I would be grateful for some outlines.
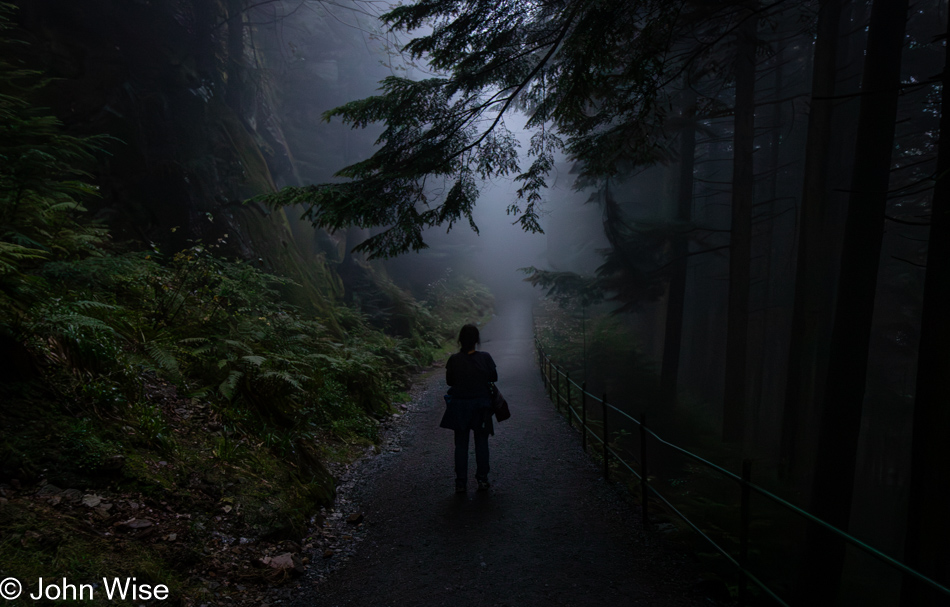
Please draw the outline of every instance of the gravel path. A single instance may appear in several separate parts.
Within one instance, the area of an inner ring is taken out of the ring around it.
[[[696,580],[685,557],[662,545],[661,540],[641,532],[638,513],[618,498],[614,489],[604,483],[597,467],[581,452],[579,436],[557,415],[544,393],[534,357],[530,301],[515,301],[500,305],[497,315],[482,331],[482,349],[491,353],[499,369],[499,385],[511,405],[512,419],[496,424],[496,434],[490,441],[493,490],[482,493],[474,491],[473,479],[467,494],[454,494],[451,432],[438,427],[446,388],[441,368],[415,389],[409,410],[395,422],[380,455],[363,460],[345,480],[341,489],[343,515],[359,509],[365,515],[364,524],[348,538],[351,548],[326,560],[314,554],[314,566],[294,604],[318,607],[505,606],[699,606],[700,598],[689,596],[687,589]],[[322,578],[319,566],[340,560],[343,566]]]

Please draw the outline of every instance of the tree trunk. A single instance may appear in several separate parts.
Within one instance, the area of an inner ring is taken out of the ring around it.
[[[809,402],[815,398],[815,372],[818,362],[819,327],[824,326],[819,317],[824,312],[821,302],[826,300],[821,291],[825,284],[823,268],[827,265],[828,250],[825,246],[828,168],[833,115],[838,43],[842,0],[822,0],[819,12],[813,67],[812,88],[805,156],[803,193],[800,211],[794,298],[787,371],[786,389],[781,432],[779,473],[784,477],[795,479],[801,436],[801,428]]]
[[[775,356],[779,355],[772,346],[774,341],[773,332],[772,306],[774,278],[773,265],[776,245],[775,228],[777,218],[775,213],[779,191],[779,184],[783,171],[780,165],[783,136],[784,103],[774,103],[769,132],[768,158],[766,172],[768,178],[765,187],[760,189],[765,199],[765,211],[759,215],[757,232],[753,237],[754,251],[753,258],[759,258],[758,272],[752,271],[763,284],[759,297],[753,296],[753,309],[758,308],[757,321],[751,321],[750,351],[755,367],[752,383],[752,429],[755,436],[763,436],[759,431],[764,407],[771,410],[775,398],[770,398],[770,388],[775,379]],[[771,96],[781,100],[785,94],[784,73],[786,64],[784,44],[780,44],[773,59],[774,65],[774,84]]]
[[[680,231],[675,235],[672,245],[672,277],[670,281],[668,294],[660,384],[663,397],[671,405],[675,405],[677,397],[677,384],[680,358],[688,264],[689,240],[685,231],[692,215],[696,129],[695,116],[696,93],[687,81],[684,93],[683,126],[680,135],[680,166],[676,223],[680,225]]]
[[[243,115],[242,106],[242,101],[244,81],[244,25],[243,0],[228,0],[227,5],[228,14],[227,29],[227,80],[225,96],[225,101],[230,108],[236,112],[239,117]]]
[[[739,27],[736,63],[736,87],[732,192],[732,211],[730,248],[725,383],[723,413],[723,441],[741,443],[744,435],[747,367],[752,215],[754,192],[753,154],[754,150],[754,96],[757,17],[750,14]]]
[[[194,42],[193,46],[195,61],[202,78],[215,82],[219,82],[219,74],[217,70],[215,51],[215,38],[216,32],[214,26],[216,20],[220,19],[219,13],[210,2],[194,2],[195,26]]]
[[[948,46],[946,63],[942,77],[942,97],[939,144],[936,173],[937,180],[934,188],[922,310],[921,331],[918,356],[911,456],[911,464],[905,558],[908,565],[945,586],[950,586],[950,553],[946,550],[950,539],[950,499],[945,487],[950,474],[950,371],[950,224],[950,87],[950,48]],[[947,604],[947,598],[909,578],[903,583],[901,607],[927,607]]]
[[[867,374],[867,364],[894,136],[900,80],[901,55],[909,0],[876,0],[873,4],[869,26],[854,164],[838,284],[828,375],[822,403],[822,417],[818,442],[818,462],[815,472],[811,499],[813,514],[839,528],[847,530],[852,506],[854,474]],[[811,526],[805,562],[808,588],[828,589],[828,593],[817,598],[819,603],[831,604],[840,581],[844,556],[844,543]]]

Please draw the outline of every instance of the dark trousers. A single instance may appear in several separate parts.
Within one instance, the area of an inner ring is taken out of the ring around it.
[[[469,458],[469,433],[474,433],[474,439],[476,459],[476,480],[486,480],[490,470],[489,461],[488,432],[479,430],[455,430],[455,469],[457,482],[467,482]]]

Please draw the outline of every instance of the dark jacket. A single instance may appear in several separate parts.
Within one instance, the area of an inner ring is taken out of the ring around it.
[[[486,432],[494,435],[490,399],[489,383],[497,380],[497,372],[494,362],[488,352],[476,352],[470,354],[460,352],[452,355],[446,364],[446,380],[450,388],[446,397],[446,410],[440,423],[440,427],[461,431],[473,430]]]
[[[450,387],[449,394],[454,397],[465,399],[469,398],[490,397],[489,384],[498,380],[498,376],[494,361],[488,352],[475,351],[471,353],[458,352],[452,355],[446,363],[446,382]]]

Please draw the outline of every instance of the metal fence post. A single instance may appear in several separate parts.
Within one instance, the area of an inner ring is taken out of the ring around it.
[[[571,385],[569,373],[566,373],[566,394],[567,416],[567,420],[570,427],[573,427],[573,420],[572,422],[573,411],[571,397]]]
[[[603,469],[605,482],[609,482],[609,441],[608,418],[608,412],[607,395],[605,392],[603,395]]]
[[[539,362],[540,372],[542,379],[543,384],[546,386],[546,376],[544,364],[545,360],[545,357],[543,349],[538,341],[537,346],[537,350],[539,358]]]
[[[561,391],[560,386],[560,369],[555,368],[554,374],[555,382],[555,397],[556,411],[560,414],[560,395]]]
[[[546,388],[547,382],[547,378],[545,366],[546,362],[545,354],[542,349],[540,352],[540,359],[541,375],[544,388]]]
[[[584,452],[587,453],[587,427],[586,404],[586,381],[582,383],[581,390],[582,390],[581,397],[582,432],[582,447]]]
[[[739,539],[740,547],[739,562],[742,568],[746,568],[748,560],[748,541],[750,521],[750,489],[749,484],[751,480],[751,460],[745,459],[742,463],[742,476],[740,507],[740,522]],[[747,580],[745,574],[741,572],[738,587],[738,603],[740,607],[746,605],[747,593]]]
[[[552,364],[550,358],[546,356],[545,361],[547,370],[546,375],[547,379],[546,384],[549,400],[551,397],[552,392],[551,369]]]
[[[647,440],[646,415],[644,411],[641,415],[639,431],[640,431],[641,494],[642,524],[644,531],[648,530],[648,504],[649,494],[648,477],[649,473],[647,461]]]

